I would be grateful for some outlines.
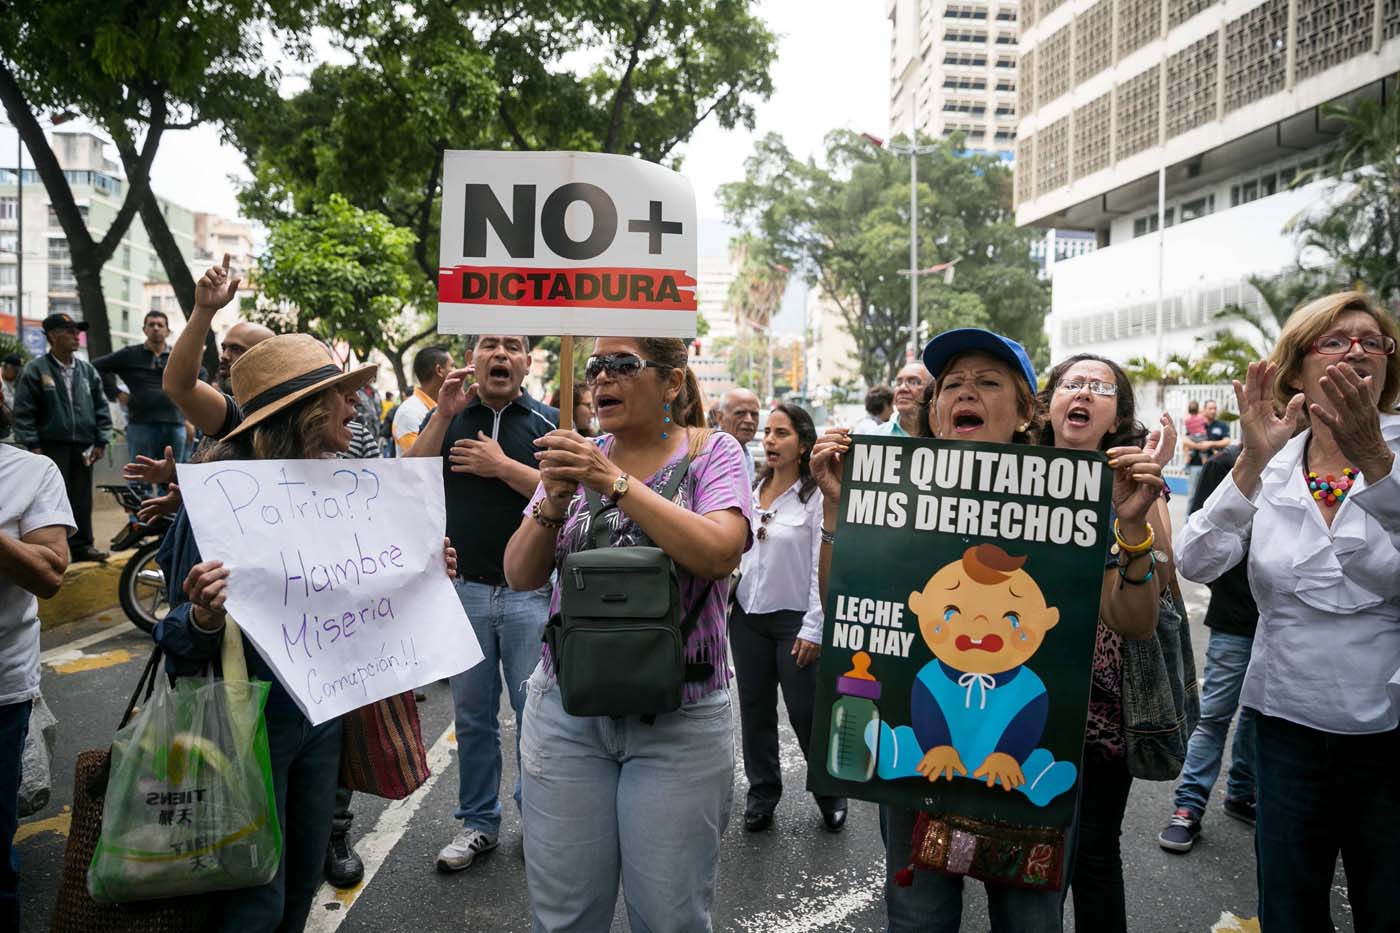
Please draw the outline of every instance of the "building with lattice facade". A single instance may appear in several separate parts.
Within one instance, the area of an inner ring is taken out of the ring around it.
[[[1271,274],[1291,264],[1297,246],[1283,228],[1289,218],[1310,207],[1324,190],[1316,185],[1297,190],[1293,180],[1316,165],[1340,128],[1324,114],[1324,105],[1394,95],[1400,70],[1400,0],[1022,0],[1014,197],[1019,225],[1092,231],[1100,249],[1057,264],[1050,320],[1052,353],[1090,349],[1118,356],[1193,351],[1195,338],[1210,324],[1210,297],[1239,287],[1249,274]]]

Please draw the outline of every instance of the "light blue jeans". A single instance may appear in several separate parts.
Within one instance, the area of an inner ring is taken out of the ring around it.
[[[705,933],[709,931],[720,844],[732,804],[734,781],[733,725],[728,690],[718,690],[647,725],[638,718],[574,717],[563,711],[557,685],[541,666],[530,676],[521,744],[526,872],[536,933],[593,933],[611,928],[620,879],[632,933]]]
[[[912,840],[916,817],[915,811],[880,805],[880,825],[886,848],[886,874],[885,893],[888,933],[957,933],[962,927],[962,900],[964,877],[927,870],[915,871],[912,885],[900,886],[893,880],[896,872],[910,865],[912,857]],[[984,884],[992,933],[1062,933],[1064,892],[1060,891],[1039,891],[999,884]],[[1066,852],[1067,871],[1072,854]]]
[[[1190,738],[1181,778],[1175,793],[1175,807],[1189,809],[1199,818],[1205,812],[1211,791],[1220,772],[1226,735],[1239,704],[1242,686],[1251,654],[1252,638],[1210,630],[1202,683],[1200,719]],[[1231,751],[1231,766],[1227,775],[1226,795],[1228,799],[1253,801],[1255,797],[1253,762],[1255,751],[1255,713],[1245,707],[1240,713]]]
[[[516,722],[516,755],[518,772],[525,681],[540,658],[542,630],[548,616],[549,588],[520,592],[484,584],[459,580],[454,583],[459,599],[469,618],[484,655],[483,662],[451,678],[459,761],[459,805],[454,815],[467,828],[497,835],[501,820],[499,793],[502,769],[499,712],[504,676]],[[518,807],[522,796],[518,776],[513,793]]]

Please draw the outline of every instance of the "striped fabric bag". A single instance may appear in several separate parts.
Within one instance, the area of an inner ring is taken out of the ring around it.
[[[343,741],[339,784],[351,790],[395,800],[405,798],[425,782],[430,773],[414,694],[412,690],[354,710],[343,716]]]

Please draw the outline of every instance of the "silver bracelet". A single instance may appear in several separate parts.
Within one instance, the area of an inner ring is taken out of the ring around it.
[[[834,545],[835,539],[835,532],[826,530],[825,528],[820,529],[821,541],[824,544]]]

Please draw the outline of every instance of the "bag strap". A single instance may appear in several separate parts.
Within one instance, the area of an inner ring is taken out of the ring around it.
[[[134,714],[139,701],[144,704],[149,701],[153,693],[163,653],[160,646],[156,644],[145,667],[127,704],[119,725],[118,729],[124,728]]]
[[[603,509],[601,496],[592,489],[585,488],[585,494],[590,520],[590,532],[584,549],[594,549],[603,547],[602,538],[608,528],[597,520]],[[688,451],[665,484],[655,492],[668,501],[673,499],[689,472],[692,459]],[[638,530],[643,546],[650,546],[653,542],[638,525]]]

